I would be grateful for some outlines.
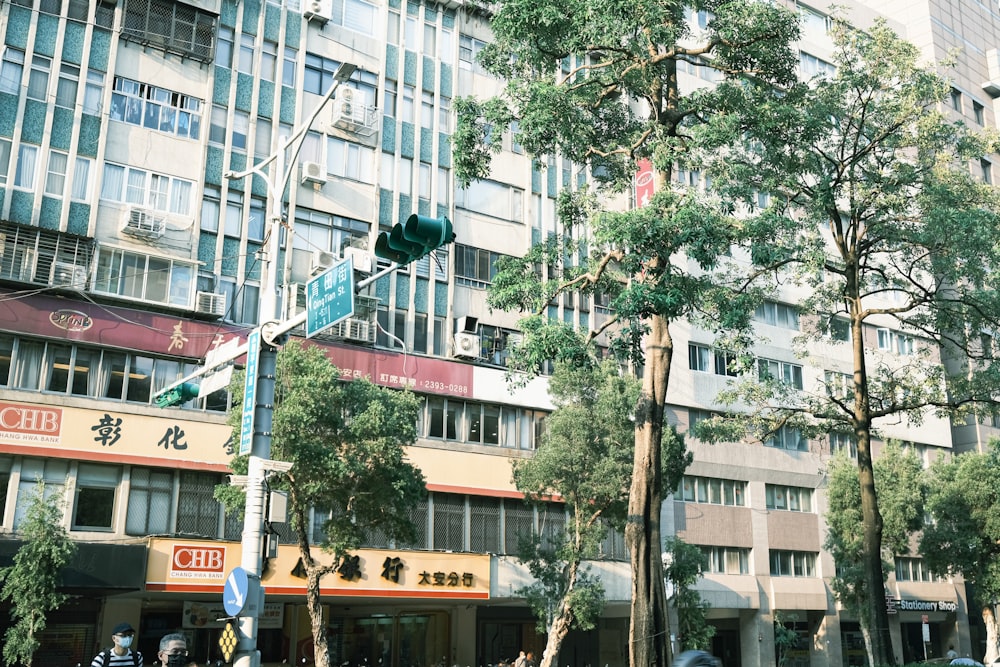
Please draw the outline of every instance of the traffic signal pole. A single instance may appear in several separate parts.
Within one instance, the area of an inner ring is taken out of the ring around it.
[[[284,221],[284,198],[304,136],[341,84],[348,80],[357,68],[353,64],[342,63],[335,74],[331,87],[312,113],[290,137],[280,142],[276,152],[247,171],[225,174],[228,179],[252,178],[255,173],[264,180],[269,190],[268,238],[262,258],[263,282],[261,287],[258,314],[261,332],[253,415],[253,430],[247,478],[241,565],[247,575],[258,580],[261,576],[264,534],[265,483],[270,461],[277,353],[290,327],[282,326],[281,316],[277,311],[277,279],[282,225]],[[260,654],[257,647],[258,618],[264,604],[262,598],[248,605],[239,620],[240,635],[234,662],[235,667],[260,667]],[[264,168],[271,165],[270,174]]]

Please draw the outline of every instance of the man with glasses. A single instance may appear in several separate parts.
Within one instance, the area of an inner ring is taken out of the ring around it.
[[[142,654],[132,648],[135,638],[135,630],[129,623],[123,622],[115,626],[112,634],[113,646],[99,653],[91,663],[91,667],[140,667],[143,663]]]
[[[187,641],[186,636],[181,633],[172,633],[164,636],[160,642],[158,656],[159,661],[157,664],[166,667],[187,667],[190,665],[195,665],[194,661],[188,656]]]

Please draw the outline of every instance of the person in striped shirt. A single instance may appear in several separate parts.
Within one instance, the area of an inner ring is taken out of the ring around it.
[[[135,630],[129,623],[123,622],[115,626],[112,633],[113,646],[97,654],[92,662],[90,667],[140,667],[144,664],[141,653],[132,648],[135,637]]]

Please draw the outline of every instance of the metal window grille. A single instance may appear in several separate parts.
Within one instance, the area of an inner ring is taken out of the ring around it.
[[[181,474],[177,514],[177,532],[214,538],[218,536],[221,505],[214,497],[214,489],[220,480],[216,474],[184,471]]]
[[[533,510],[524,503],[514,500],[504,500],[504,554],[515,555],[519,552],[519,540],[530,540],[533,532]]]
[[[126,39],[205,62],[213,62],[215,49],[216,17],[186,4],[164,0],[128,0],[124,11],[122,36]]]
[[[3,221],[0,224],[0,278],[47,285],[52,284],[54,267],[77,267],[86,277],[89,273],[96,246],[94,239]],[[82,284],[73,286],[83,288]]]
[[[478,553],[499,553],[501,549],[501,500],[496,498],[487,498],[471,497],[470,502],[470,551]]]
[[[173,473],[142,468],[132,468],[126,522],[126,533],[130,535],[151,535],[171,533],[170,519],[173,490]]]
[[[456,551],[464,551],[465,503],[465,497],[460,495],[435,493],[433,497],[433,549]]]

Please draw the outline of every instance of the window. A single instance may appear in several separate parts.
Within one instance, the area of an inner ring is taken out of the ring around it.
[[[739,375],[739,360],[737,356],[728,352],[720,350],[714,350],[714,370],[715,374],[735,377]]]
[[[99,115],[101,111],[104,81],[104,74],[97,70],[92,69],[87,71],[87,79],[85,85],[83,104],[83,112],[92,115]]]
[[[890,352],[904,356],[912,355],[915,351],[915,339],[911,336],[886,328],[877,328],[877,345],[879,350]]]
[[[302,84],[304,91],[319,95],[325,95],[334,83],[334,77],[342,62],[307,52],[305,56],[305,65]],[[354,98],[357,103],[368,107],[375,106],[377,83],[377,75],[371,72],[357,70],[351,76],[348,82],[341,84],[354,88],[355,93]]]
[[[432,549],[452,551],[464,551],[465,496],[454,494],[447,494],[439,493],[432,496],[433,513],[432,517],[433,527]]]
[[[220,27],[218,34],[218,44],[215,59],[215,64],[226,69],[231,69],[233,64],[233,55],[235,48],[235,34],[233,29],[228,27]]]
[[[466,70],[478,74],[487,74],[486,70],[479,64],[477,57],[479,52],[486,46],[485,42],[466,35],[460,35],[459,42],[459,69]]]
[[[433,129],[434,120],[435,116],[434,111],[434,96],[433,92],[427,91],[422,91],[421,96],[421,127],[428,129]]]
[[[376,6],[362,0],[333,0],[333,14],[331,22],[345,28],[371,36],[375,36],[375,27],[378,10]]]
[[[816,562],[816,554],[811,552],[776,550],[770,550],[770,575],[777,576],[812,577],[816,576],[815,568]]]
[[[960,113],[964,112],[963,111],[963,104],[962,93],[955,88],[951,88],[950,95],[950,102],[952,109]]]
[[[767,509],[783,510],[803,512],[812,512],[812,489],[799,487],[765,484],[765,501]]]
[[[522,216],[520,211],[523,191],[505,184],[487,180],[471,183],[467,188],[459,189],[456,193],[456,206],[484,215],[511,221],[520,222]]]
[[[762,358],[758,360],[758,376],[761,381],[776,380],[799,390],[803,389],[802,366],[792,363]]]
[[[984,105],[974,100],[972,105],[975,122],[979,125],[985,125],[985,112]]]
[[[327,172],[333,175],[367,183],[374,183],[374,169],[375,151],[371,148],[330,136],[327,142]]]
[[[19,94],[23,70],[25,56],[24,51],[5,46],[2,63],[0,66],[0,89],[4,92],[15,94]]]
[[[73,530],[90,530],[111,531],[114,527],[114,518],[115,498],[120,474],[120,470],[115,467],[84,463],[80,463],[78,469],[72,526]]]
[[[254,55],[254,36],[249,34],[244,33],[240,37],[239,55],[237,65],[237,70],[243,74],[253,75],[253,65],[255,60]]]
[[[136,41],[145,46],[150,46],[205,62],[212,62],[215,52],[215,37],[217,30],[217,16],[189,5],[168,0],[145,0],[141,2],[129,2],[125,4],[121,33],[123,39]]]
[[[775,432],[767,437],[765,441],[765,446],[790,450],[805,451],[808,449],[808,444],[805,438],[801,434],[798,429],[783,425]]]
[[[193,182],[173,177],[150,172],[133,167],[105,163],[104,175],[101,198],[105,200],[148,207],[159,211],[181,215],[190,215]]]
[[[517,408],[513,406],[466,401],[459,399],[427,396],[421,418],[421,432],[428,438],[529,450],[536,448],[541,426],[547,413]]]
[[[45,194],[59,197],[63,195],[66,179],[68,160],[68,154],[58,151],[53,150],[49,152],[48,167],[45,186]]]
[[[263,40],[260,59],[260,79],[270,82],[274,82],[277,69],[277,53],[278,47],[277,43],[267,40]]]
[[[414,119],[414,100],[415,90],[413,85],[403,84],[402,89],[402,94],[399,109],[399,119],[408,123],[413,123]]]
[[[174,472],[169,471],[132,467],[131,472],[126,520],[126,533],[130,535],[150,535],[171,533],[170,519],[172,502]]]
[[[922,558],[902,557],[896,557],[895,564],[896,577],[897,581],[917,581],[928,582],[935,581],[937,578],[933,576],[929,570],[923,563]]]
[[[27,95],[28,98],[41,101],[46,101],[48,90],[49,76],[51,69],[51,61],[49,58],[34,54],[32,58],[31,66],[29,72]]]
[[[745,506],[746,482],[742,480],[733,480],[685,475],[682,480],[675,497],[680,501],[735,506]]]
[[[48,499],[62,494],[69,475],[69,469],[70,461],[66,459],[42,459],[26,458],[22,461],[20,478],[15,505],[15,511],[13,525],[15,531],[25,518],[29,504],[28,500],[34,495],[39,480],[44,482],[44,497]]]
[[[707,546],[699,546],[708,561],[707,572],[726,574],[749,574],[749,558],[750,550],[746,548]]]
[[[756,321],[771,325],[793,330],[799,330],[799,319],[798,312],[793,306],[770,301],[766,301],[755,309],[754,318]]]
[[[111,103],[110,119],[186,138],[198,139],[200,135],[201,114],[202,103],[200,99],[122,77],[115,77]]]
[[[97,292],[180,307],[189,307],[193,300],[196,273],[194,264],[107,247],[101,247],[98,252],[97,271],[93,289]]]
[[[288,46],[284,48],[282,68],[282,85],[288,87],[294,87],[296,78],[297,61],[298,51]]]
[[[89,199],[90,195],[90,176],[92,163],[92,159],[84,157],[77,157],[75,161],[75,168],[73,174],[71,197],[73,200],[82,201]]]
[[[799,63],[800,73],[803,79],[810,79],[817,76],[832,76],[836,73],[836,69],[835,65],[831,63],[806,52],[800,50],[799,59]]]
[[[37,157],[38,150],[36,146],[22,143],[19,148],[18,157],[15,173],[14,186],[18,188],[29,189],[34,189],[35,185],[35,180]]]
[[[986,184],[992,184],[992,162],[984,158],[980,160],[980,177],[982,182]]]
[[[233,151],[246,152],[249,130],[249,116],[247,112],[237,111],[233,112],[232,120],[231,143],[231,147]]]
[[[60,67],[60,75],[57,83],[56,98],[56,105],[65,108],[75,108],[76,101],[80,72],[79,68],[64,62]]]
[[[181,533],[209,537],[218,537],[220,530],[220,521],[222,513],[222,506],[214,497],[214,488],[220,481],[220,476],[212,473],[189,471],[180,471],[179,492],[177,498],[177,521],[176,532]]]
[[[840,342],[849,342],[851,338],[850,322],[842,318],[834,317],[829,319],[829,330],[828,335],[832,340]]]
[[[10,140],[0,137],[0,185],[6,184],[7,180],[7,175],[9,168],[10,155],[11,151],[11,144]]]
[[[502,255],[488,250],[462,245],[455,245],[455,274],[459,284],[468,286],[485,288],[489,285],[496,274],[496,262]]]
[[[853,375],[836,371],[824,371],[824,385],[828,396],[843,400],[851,400],[853,397],[854,386]]]
[[[853,435],[845,433],[831,432],[829,438],[831,453],[835,454],[840,451],[845,451],[850,458],[857,459],[857,448],[856,441]]]

